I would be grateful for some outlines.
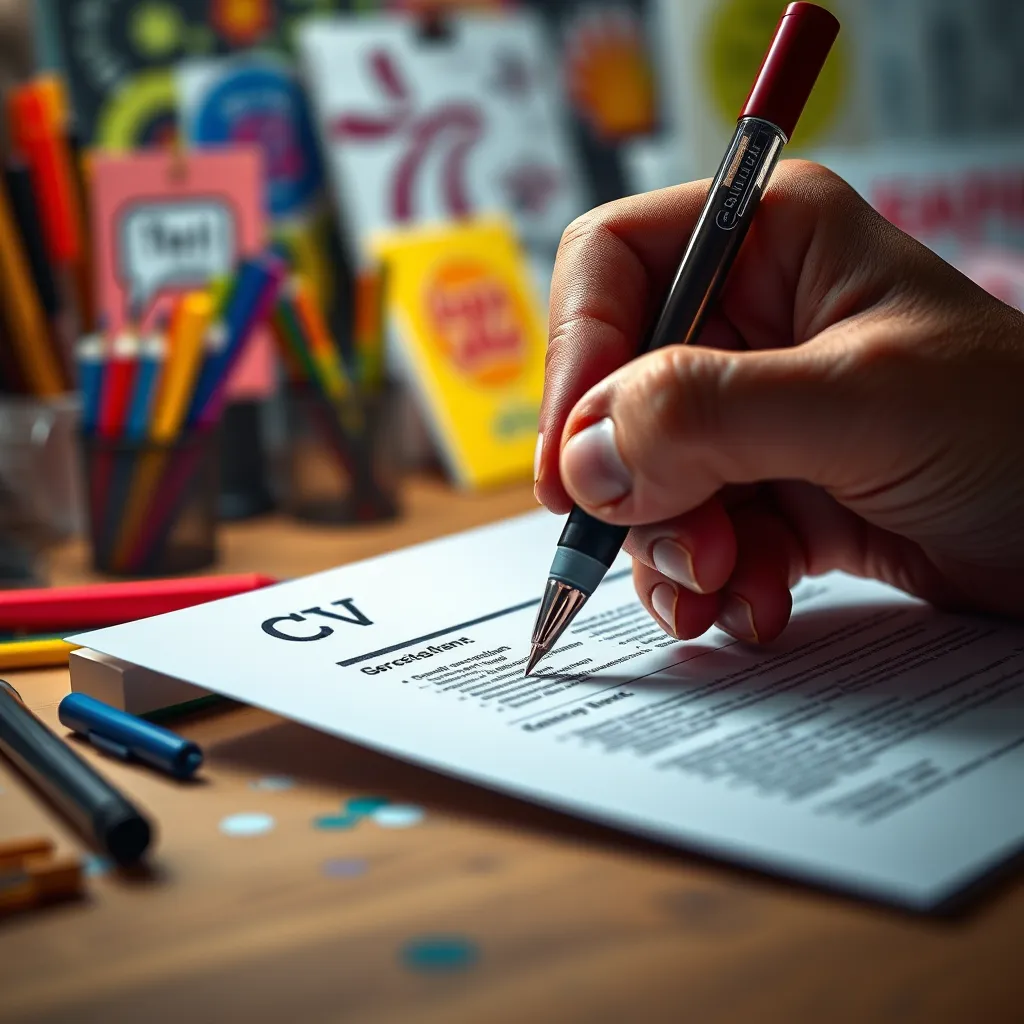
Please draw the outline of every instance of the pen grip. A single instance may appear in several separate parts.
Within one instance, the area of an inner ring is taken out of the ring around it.
[[[567,519],[558,543],[558,547],[566,547],[585,553],[609,568],[614,562],[628,533],[628,527],[611,525],[597,519],[575,505]]]

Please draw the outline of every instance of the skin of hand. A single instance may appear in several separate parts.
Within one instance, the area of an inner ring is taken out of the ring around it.
[[[572,500],[603,521],[632,526],[625,548],[633,557],[635,588],[646,607],[669,633],[682,639],[699,636],[715,623],[741,641],[770,642],[786,627],[792,608],[790,589],[800,578],[837,569],[880,580],[942,607],[1024,617],[1024,315],[998,301],[877,214],[843,181],[817,164],[789,160],[779,165],[717,304],[696,346],[674,345],[633,358],[670,283],[707,193],[708,181],[684,185],[602,206],[574,222],[562,237],[552,283],[550,334],[535,472],[537,499],[554,513],[568,513]]]

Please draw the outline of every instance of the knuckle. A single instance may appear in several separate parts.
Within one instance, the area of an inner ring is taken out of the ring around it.
[[[730,360],[729,354],[672,346],[653,353],[638,361],[623,398],[631,410],[631,418],[647,438],[657,438],[697,445],[716,433],[718,426],[718,397]]]

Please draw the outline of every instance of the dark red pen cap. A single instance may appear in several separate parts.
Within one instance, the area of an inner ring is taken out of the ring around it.
[[[773,123],[790,138],[840,28],[838,20],[824,8],[808,2],[793,2],[786,7],[739,117],[757,117]]]

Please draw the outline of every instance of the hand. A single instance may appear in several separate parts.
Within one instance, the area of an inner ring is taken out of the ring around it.
[[[881,580],[942,606],[1024,616],[1024,316],[990,296],[874,212],[849,186],[818,165],[791,160],[780,165],[698,346],[673,346],[630,360],[666,290],[706,195],[707,181],[685,185],[603,206],[570,225],[561,241],[552,284],[550,335],[535,494],[553,512],[566,513],[573,501],[604,521],[632,526],[627,542],[639,597],[667,631],[678,638],[696,637],[716,623],[738,639],[767,643],[783,630],[792,608],[790,589],[801,577],[837,569]]]

